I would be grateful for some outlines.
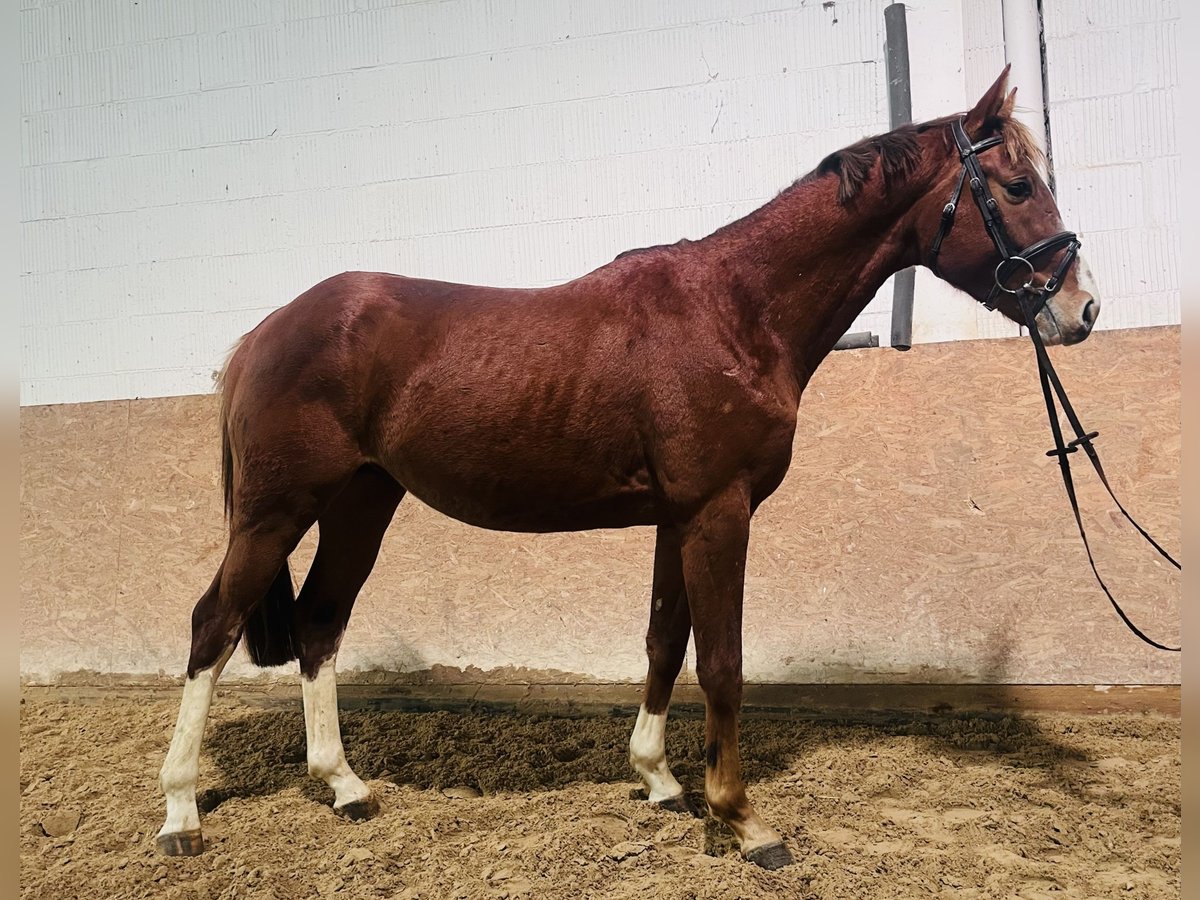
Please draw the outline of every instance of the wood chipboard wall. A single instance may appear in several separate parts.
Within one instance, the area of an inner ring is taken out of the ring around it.
[[[1178,683],[1179,657],[1146,648],[1124,629],[1091,577],[1053,461],[1043,455],[1050,442],[1030,346],[1023,340],[920,345],[908,353],[873,349],[833,354],[814,378],[801,405],[792,468],[784,484],[755,517],[745,609],[746,678],[758,682]],[[22,674],[28,682],[179,675],[187,658],[190,609],[219,564],[224,542],[214,396],[186,397],[22,408],[21,512]],[[537,536],[484,532],[442,517],[410,497],[402,505],[349,627],[340,665],[356,681],[568,682],[641,680],[653,534],[650,529]],[[1180,546],[1180,334],[1177,327],[1098,333],[1082,345],[1053,352],[1086,424],[1101,431],[1099,443],[1112,483],[1134,514],[1172,550]],[[1178,637],[1180,579],[1127,527],[1092,475],[1079,467],[1080,496],[1102,571],[1130,614],[1149,633],[1171,642]],[[316,544],[310,534],[292,560],[300,581]],[[226,671],[235,678],[258,675],[240,649]]]

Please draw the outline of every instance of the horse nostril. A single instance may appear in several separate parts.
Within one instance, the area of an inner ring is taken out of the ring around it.
[[[1082,318],[1085,324],[1090,328],[1094,323],[1098,314],[1098,305],[1094,299],[1087,302],[1082,312]]]

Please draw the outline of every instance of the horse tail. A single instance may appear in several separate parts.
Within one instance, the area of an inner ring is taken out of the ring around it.
[[[231,348],[221,369],[216,376],[216,388],[220,396],[218,426],[221,438],[221,467],[223,488],[224,512],[227,520],[233,516],[234,464],[233,453],[229,430],[229,412],[232,396],[232,385],[230,381],[230,368],[236,354],[245,339],[244,335]]]
[[[283,665],[298,658],[293,640],[293,613],[295,594],[288,564],[285,560],[264,598],[250,611],[243,630],[246,648],[254,664],[263,667]],[[229,377],[231,365],[245,338],[243,337],[233,347],[216,379],[217,388],[220,392],[219,427],[221,438],[221,466],[225,518],[232,520],[234,500],[234,456],[229,427],[229,414],[233,392]]]
[[[264,599],[252,610],[244,628],[245,644],[251,659],[255,665],[262,667],[283,665],[297,658],[292,630],[295,595],[288,564],[284,562]]]

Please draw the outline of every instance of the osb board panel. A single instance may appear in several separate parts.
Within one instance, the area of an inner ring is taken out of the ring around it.
[[[1050,442],[1028,342],[1015,340],[918,346],[907,354],[877,350],[834,353],[814,378],[801,405],[792,468],[781,489],[758,511],[752,537],[745,613],[746,677],[758,682],[1105,683],[1178,683],[1179,658],[1144,647],[1125,630],[1092,580],[1053,461],[1043,455]],[[179,674],[186,659],[190,608],[215,572],[224,545],[213,396],[22,409],[22,672],[34,682],[84,670],[135,675]],[[403,503],[351,621],[340,664],[357,681],[510,682],[637,681],[644,675],[643,643],[653,538],[651,529],[536,536],[485,532],[442,517],[411,498]],[[1172,549],[1179,546],[1180,390],[1179,329],[1105,332],[1053,354],[1087,426],[1102,431],[1099,443],[1110,479],[1131,510]],[[1102,571],[1132,616],[1150,633],[1171,641],[1177,637],[1180,580],[1123,522],[1093,476],[1079,468],[1080,496]],[[292,560],[300,581],[316,542],[310,535]],[[239,651],[228,672],[244,678],[258,674]]]

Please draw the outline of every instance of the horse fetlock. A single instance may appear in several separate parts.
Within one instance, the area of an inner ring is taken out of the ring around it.
[[[713,809],[710,800],[710,808],[715,815],[729,826],[737,838],[741,851],[746,858],[766,868],[776,868],[784,864],[780,852],[769,848],[783,847],[781,835],[760,817],[743,794],[740,804],[732,800],[726,801],[727,805],[722,810]],[[786,847],[782,852],[786,854]]]
[[[635,768],[647,790],[646,799],[653,804],[673,806],[682,801],[684,795],[683,788],[675,778],[664,761],[661,765],[654,768]]]
[[[713,816],[732,827],[742,822],[753,814],[743,789],[720,786],[706,786],[705,793],[705,800]],[[739,830],[735,827],[735,834]]]
[[[338,748],[314,748],[310,747],[307,756],[307,768],[309,775],[325,781],[329,781],[347,768],[343,752]]]
[[[357,803],[366,803],[371,800],[372,795],[370,789],[350,768],[343,755],[339,753],[335,755],[318,754],[309,764],[310,774],[326,782],[334,792],[334,804],[335,810]],[[350,815],[351,818],[364,818],[369,816],[361,815]]]
[[[190,761],[179,763],[169,755],[159,770],[159,785],[164,795],[169,796],[190,791],[194,793],[199,774],[199,765],[189,765]]]
[[[639,711],[639,715],[629,741],[629,757],[631,765],[641,778],[648,791],[648,799],[655,804],[682,796],[682,788],[671,773],[665,756],[665,733],[666,711],[652,713],[643,705]]]
[[[665,756],[661,749],[652,745],[648,746],[638,741],[638,735],[636,734],[631,738],[629,750],[629,761],[634,770],[640,774],[654,772],[657,768],[665,763]]]

